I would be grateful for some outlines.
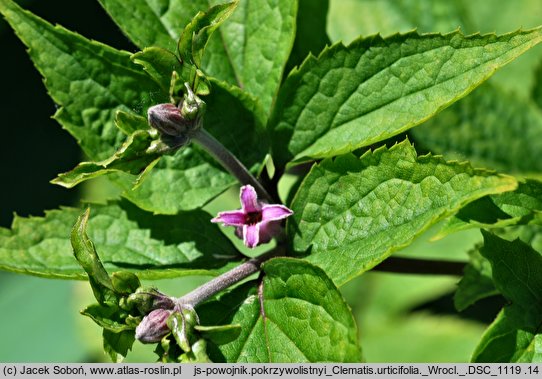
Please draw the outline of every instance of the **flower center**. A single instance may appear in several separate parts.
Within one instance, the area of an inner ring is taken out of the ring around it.
[[[245,224],[254,225],[262,221],[262,213],[260,212],[250,212],[245,215]]]

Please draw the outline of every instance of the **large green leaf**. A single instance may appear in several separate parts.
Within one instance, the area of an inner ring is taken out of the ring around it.
[[[211,348],[210,355],[214,361],[239,362],[313,362],[323,361],[355,362],[361,359],[357,338],[357,330],[350,310],[335,286],[322,270],[305,262],[289,258],[277,258],[269,261],[262,267],[265,274],[262,283],[256,288],[255,282],[249,282],[222,296],[218,299],[197,309],[203,324],[218,324],[231,323],[240,324],[242,328],[240,336],[232,342]]]
[[[495,70],[509,62],[542,40],[542,29],[525,30],[498,36],[493,34],[465,36],[459,31],[448,34],[419,34],[412,32],[383,38],[378,35],[359,39],[348,46],[339,43],[323,51],[318,58],[311,57],[298,69],[291,73],[281,88],[270,122],[270,128],[273,132],[273,153],[279,165],[283,165],[293,159],[299,161],[334,156],[373,144],[405,131],[421,123],[464,96],[493,74]]]
[[[35,15],[22,9],[10,0],[0,0],[0,11],[27,47],[32,61],[45,79],[45,84],[51,97],[61,107],[54,116],[68,132],[76,138],[86,154],[91,158],[97,160],[104,159],[112,154],[125,137],[114,125],[114,117],[118,110],[129,111],[134,110],[142,115],[146,107],[167,99],[160,91],[158,86],[136,65],[130,61],[130,54],[87,39],[59,26],[53,26]]]
[[[472,357],[473,362],[541,362],[540,345],[542,341],[541,327],[542,323],[542,256],[528,245],[519,240],[510,242],[484,231],[484,245],[481,251],[482,255],[490,261],[492,268],[494,282],[498,290],[510,301],[511,305],[506,306],[486,332],[482,338]]]
[[[305,259],[324,269],[336,284],[340,285],[374,266],[386,258],[393,252],[407,245],[423,231],[443,218],[454,213],[466,204],[488,194],[514,190],[517,184],[514,178],[474,169],[468,163],[447,162],[441,157],[428,155],[419,157],[407,140],[389,149],[384,147],[368,152],[359,158],[349,154],[326,160],[314,166],[300,187],[290,207],[295,213],[288,221],[288,229],[294,249],[298,254],[309,254]]]
[[[163,156],[152,170],[146,173],[147,177],[137,188],[132,190],[134,177],[116,176],[113,180],[124,189],[123,195],[143,209],[162,214],[174,214],[181,210],[186,210],[200,207],[235,183],[235,179],[224,171],[210,156],[197,146],[189,146],[181,149],[172,156]],[[205,97],[208,111],[204,117],[204,127],[244,163],[249,168],[256,170],[269,150],[263,118],[263,112],[258,104],[251,96],[234,86],[212,79],[212,93]]]
[[[260,100],[264,110],[268,111],[278,88],[287,59],[294,40],[297,1],[287,0],[253,0],[240,2],[232,16],[218,30],[210,39],[203,57],[202,66],[206,73],[217,78],[239,86]],[[139,1],[135,4],[128,6],[124,0],[99,0],[102,5],[126,34],[141,48],[156,45],[173,51],[184,27],[188,24],[198,11],[205,11],[212,5],[220,4],[222,0],[197,0],[193,1],[181,0],[167,0],[159,2],[152,0]]]
[[[542,148],[542,111],[533,103],[514,94],[501,90],[497,86],[487,83],[469,96],[422,125],[412,131],[417,141],[434,152],[469,160],[477,165],[491,167],[507,172],[538,174],[542,173],[542,162],[537,157],[539,152]]]
[[[180,213],[175,216],[156,216],[140,210],[126,201],[104,205],[92,205],[87,230],[88,236],[94,243],[97,251],[106,269],[110,272],[122,270],[137,271],[140,278],[159,278],[198,274],[207,274],[214,275],[229,262],[241,258],[232,244],[210,220],[212,216],[200,210]],[[85,275],[79,263],[75,260],[69,238],[70,232],[81,210],[74,208],[64,208],[47,212],[45,217],[15,218],[11,229],[0,229],[0,269],[45,277],[79,279],[84,279]]]

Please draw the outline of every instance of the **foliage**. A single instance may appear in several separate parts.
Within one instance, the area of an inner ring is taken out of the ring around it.
[[[0,0],[0,11],[21,40],[58,109],[53,118],[74,137],[88,159],[51,182],[69,188],[101,176],[118,189],[122,198],[47,211],[44,217],[15,217],[11,229],[0,228],[0,269],[49,278],[88,280],[97,302],[81,311],[102,328],[103,348],[112,361],[123,361],[136,341],[155,344],[159,362],[360,362],[364,339],[340,287],[369,271],[383,266],[430,228],[438,228],[437,239],[470,229],[482,229],[483,240],[470,248],[469,261],[454,297],[459,312],[490,296],[499,294],[508,302],[482,337],[473,354],[473,362],[539,362],[541,287],[542,169],[537,158],[542,130],[541,97],[536,84],[529,98],[517,95],[496,82],[482,84],[500,69],[542,41],[542,27],[499,34],[466,34],[459,30],[444,33],[409,31],[387,35],[357,36],[348,44],[330,42],[324,30],[328,1],[288,0],[238,0],[228,3],[179,0],[134,2],[133,8],[118,0],[98,0],[103,8],[139,50],[133,54],[99,43],[46,21],[9,0]],[[355,4],[396,21],[382,29],[418,25],[422,31],[441,30],[451,22],[475,29],[467,9],[456,2],[434,1],[420,12],[414,0],[361,2]],[[237,184],[243,185],[241,195],[242,212],[223,212],[223,216],[244,218],[223,223],[237,226],[236,237],[225,234],[203,207]],[[194,275],[216,276],[213,280],[178,298],[165,294],[141,281]],[[259,257],[230,239],[260,232],[262,220],[275,220],[261,231],[270,234],[251,241],[277,241]],[[278,184],[287,174],[295,177],[290,193],[280,198]],[[283,209],[284,217],[262,216],[273,209]],[[253,200],[243,199],[243,190],[252,186]],[[540,83],[540,70],[532,70],[536,83]],[[150,117],[162,105],[168,112]],[[420,257],[404,262],[423,263]]]

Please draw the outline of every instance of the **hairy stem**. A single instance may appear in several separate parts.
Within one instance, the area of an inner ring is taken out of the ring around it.
[[[246,168],[235,156],[218,141],[204,129],[200,128],[191,135],[193,141],[200,145],[202,147],[218,161],[222,164],[222,166],[243,184],[249,184],[253,186],[258,194],[259,197],[265,199],[268,203],[273,203],[273,199],[262,185]]]
[[[259,271],[261,265],[266,261],[281,254],[282,249],[278,247],[260,256],[249,260],[229,271],[215,278],[181,297],[175,301],[182,306],[189,306],[194,307],[221,291]]]
[[[466,263],[455,261],[433,260],[391,257],[373,268],[373,270],[377,271],[410,274],[433,275],[439,275],[462,276]]]

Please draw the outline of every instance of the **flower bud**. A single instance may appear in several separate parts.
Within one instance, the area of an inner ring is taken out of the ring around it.
[[[205,110],[206,103],[202,100],[195,94],[187,83],[185,83],[186,91],[187,91],[180,106],[181,113],[185,120],[195,120],[198,124],[194,127],[199,127],[199,122]]]
[[[167,309],[173,309],[175,305],[174,301],[168,296],[160,292],[156,289],[152,287],[141,287],[136,290],[136,292],[130,295],[127,300],[127,304],[130,306],[135,306],[141,314],[146,314],[153,310],[160,309],[158,308]]]
[[[154,343],[158,342],[166,335],[170,332],[167,321],[173,311],[164,309],[155,309],[142,319],[135,331],[135,338],[144,343]]]
[[[191,129],[192,121],[184,118],[180,109],[174,105],[169,103],[161,104],[153,106],[148,109],[148,121],[151,126],[156,129],[162,134],[173,137],[178,137],[184,134]]]

